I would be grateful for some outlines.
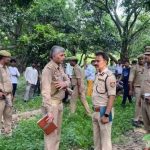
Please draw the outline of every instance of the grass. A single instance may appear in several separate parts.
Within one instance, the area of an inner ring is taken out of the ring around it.
[[[23,76],[21,76],[19,80],[18,86],[16,94],[16,97],[14,103],[14,107],[17,112],[23,112],[31,110],[38,109],[41,107],[41,101],[42,103],[41,98],[40,96],[36,96],[32,99],[25,103],[23,100],[23,98],[24,96],[26,83]]]
[[[60,150],[68,150],[72,148],[76,148],[74,149],[81,148],[87,150],[93,145],[92,125],[91,118],[87,117],[83,108],[83,107],[79,101],[77,111],[75,114],[71,115],[69,113],[69,109],[67,105],[65,106],[64,111],[62,130],[62,134],[61,141]],[[43,142],[44,140],[42,131],[37,127],[36,123],[40,116],[36,116],[38,117],[32,119],[21,121],[18,125],[16,129],[15,128],[13,134],[12,138],[1,137],[0,141],[0,150],[43,150]],[[133,118],[134,109],[134,105],[131,105],[127,104],[127,106],[124,110],[120,105],[121,101],[121,97],[118,97],[115,103],[115,117],[113,123],[112,131],[112,135],[113,143],[118,143],[123,142],[124,138],[122,135],[123,134],[127,131],[132,129],[133,128],[131,124],[131,118]],[[91,107],[91,100],[92,99],[88,98],[90,105]]]

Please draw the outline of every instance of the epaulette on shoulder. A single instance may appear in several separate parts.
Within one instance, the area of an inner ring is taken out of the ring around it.
[[[109,76],[112,76],[113,74],[113,72],[109,70],[105,73]]]
[[[54,68],[52,64],[53,63],[48,63],[46,66],[46,68],[53,69]]]

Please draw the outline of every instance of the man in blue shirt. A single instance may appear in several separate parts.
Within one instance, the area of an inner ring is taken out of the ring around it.
[[[129,83],[128,82],[130,73],[130,69],[129,65],[130,65],[128,60],[126,60],[124,65],[125,67],[123,69],[121,79],[123,82],[123,87],[124,91],[123,95],[122,106],[125,107],[126,101],[127,97],[129,101],[131,104],[132,102],[132,98],[129,94]]]

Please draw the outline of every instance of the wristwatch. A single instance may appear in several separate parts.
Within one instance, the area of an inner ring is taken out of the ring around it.
[[[106,117],[110,117],[108,116],[110,115],[105,113],[104,116]]]

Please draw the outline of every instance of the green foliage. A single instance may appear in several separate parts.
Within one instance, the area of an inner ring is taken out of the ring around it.
[[[150,147],[150,134],[146,134],[143,138],[144,142],[145,140],[147,144],[147,147]]]
[[[143,140],[148,141],[150,141],[150,134],[148,134],[144,136]]]
[[[134,104],[127,104],[127,106],[124,110],[121,106],[122,97],[118,97],[116,100],[115,105],[115,113],[112,129],[112,137],[114,142],[120,142],[123,140],[120,137],[121,135],[130,130],[134,128],[133,127],[131,123],[131,119],[135,116],[133,116],[135,107],[134,108]]]
[[[30,111],[31,110],[40,109],[40,108],[42,104],[42,102],[41,97],[37,97],[39,96],[35,97],[33,97],[35,98],[28,101],[30,102],[24,102],[23,99],[16,99],[14,103],[14,107],[16,111],[17,109],[18,114],[20,112]]]
[[[25,103],[23,100],[23,98],[25,91],[26,83],[23,76],[21,76],[19,80],[18,87],[17,86],[17,91],[14,103],[13,106],[14,104],[14,109],[18,112],[23,112],[31,110],[38,109],[41,107],[42,101],[40,96],[36,96],[32,99]]]
[[[5,48],[11,46],[15,47],[12,51],[13,55],[17,57],[21,63],[25,66],[29,64],[33,60],[40,61],[43,66],[48,60],[48,56],[50,49],[53,45],[61,45],[65,47],[72,55],[76,55],[76,53],[81,53],[85,55],[89,55],[97,50],[104,50],[109,53],[116,53],[121,52],[122,56],[128,57],[128,55],[132,57],[133,53],[139,53],[140,49],[135,49],[135,45],[140,42],[140,38],[144,35],[140,33],[147,30],[150,28],[149,23],[149,13],[145,9],[145,1],[140,0],[136,1],[132,1],[126,0],[121,2],[117,1],[111,1],[107,0],[101,1],[77,0],[73,1],[67,0],[25,0],[27,1],[19,0],[12,1],[2,1],[0,12],[1,12],[0,17],[0,40],[1,46]],[[119,14],[118,11],[119,9],[124,14]],[[145,32],[146,38],[149,34]],[[148,44],[145,43],[141,45]],[[141,41],[145,42],[144,40]]]
[[[39,118],[38,116],[38,118],[27,120],[29,121],[21,121],[15,130],[14,130],[12,138],[5,137],[1,137],[0,140],[0,149],[11,150],[42,150],[43,148],[43,135],[40,129],[38,128],[36,123]]]

